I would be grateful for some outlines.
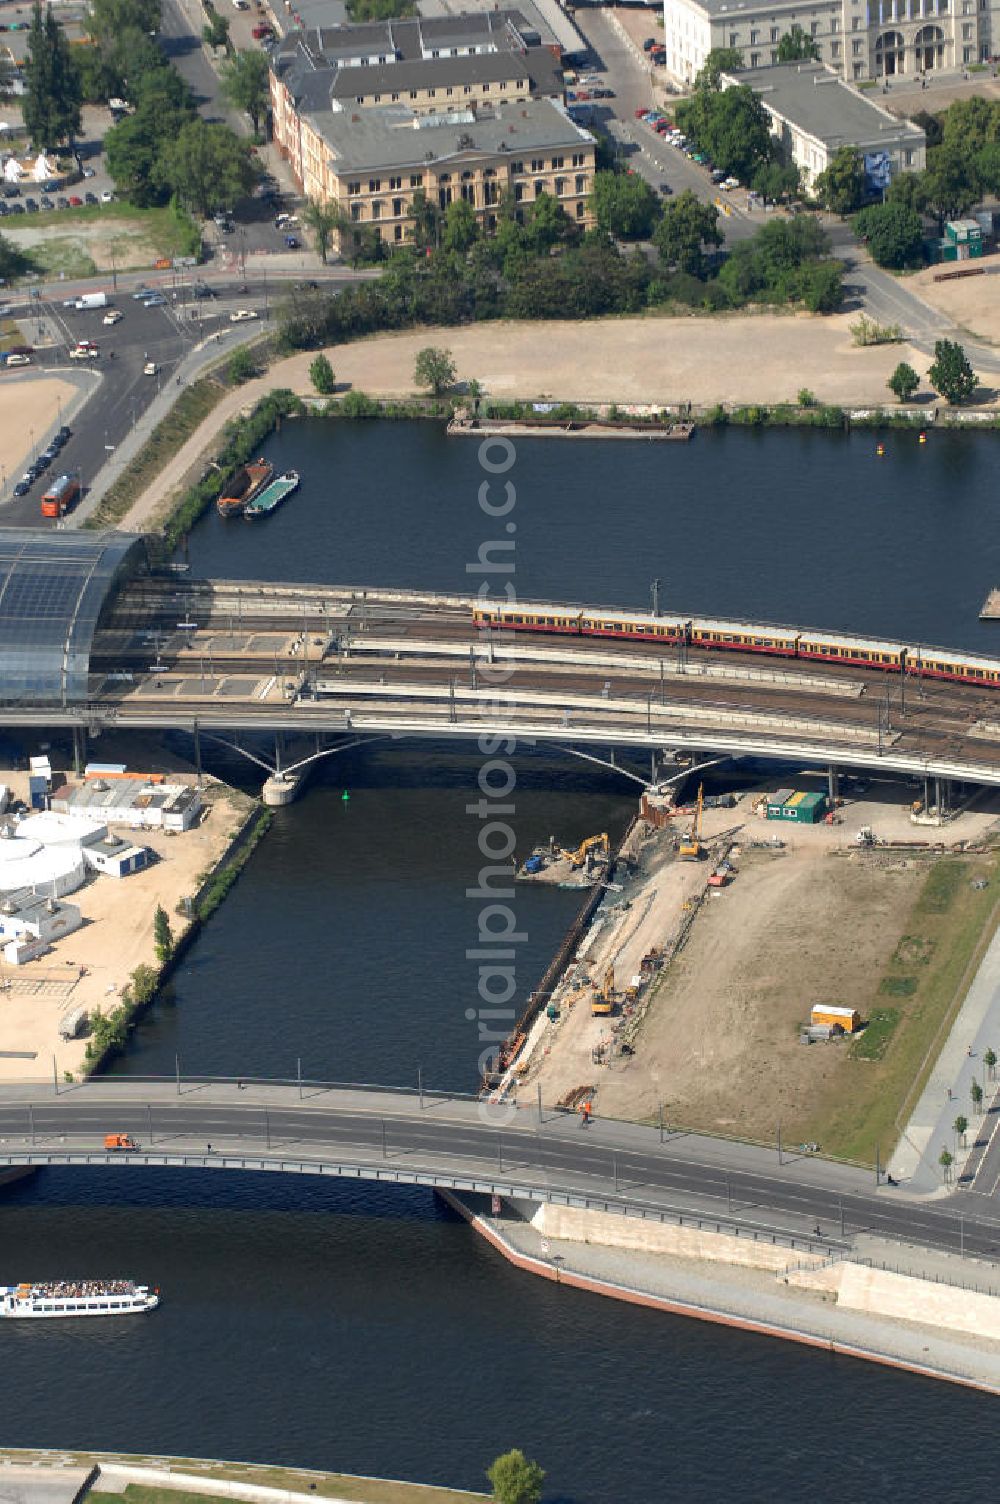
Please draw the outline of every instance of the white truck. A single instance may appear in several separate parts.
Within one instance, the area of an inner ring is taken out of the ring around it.
[[[79,311],[104,308],[108,306],[108,296],[105,292],[84,293],[75,300],[74,308]]]

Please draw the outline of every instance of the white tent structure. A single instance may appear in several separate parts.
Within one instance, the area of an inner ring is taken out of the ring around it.
[[[23,170],[21,164],[15,156],[9,156],[5,163],[3,171],[5,180],[9,183],[18,183],[21,179],[23,175]]]
[[[55,164],[46,156],[44,152],[40,152],[37,156],[31,175],[34,182],[43,182],[57,175],[58,170]]]

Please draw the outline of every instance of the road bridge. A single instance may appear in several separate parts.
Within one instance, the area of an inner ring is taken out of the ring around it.
[[[575,1116],[532,1104],[495,1104],[433,1092],[333,1086],[306,1081],[181,1080],[100,1078],[77,1084],[11,1083],[0,1088],[0,1167],[57,1165],[110,1168],[125,1177],[138,1166],[320,1175],[493,1194],[518,1200],[588,1207],[643,1219],[690,1221],[800,1246],[842,1244],[859,1231],[992,1259],[1000,1257],[1000,1211],[992,1198],[956,1193],[936,1202],[907,1197],[904,1189],[877,1184],[872,1171],[802,1153],[599,1119],[582,1129]],[[135,1152],[104,1151],[104,1135],[128,1132],[140,1145]]]

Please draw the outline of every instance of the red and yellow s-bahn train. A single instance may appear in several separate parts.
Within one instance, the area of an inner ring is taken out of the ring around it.
[[[473,623],[478,630],[503,630],[630,640],[819,661],[1000,688],[1000,660],[943,649],[880,641],[843,633],[829,633],[752,623],[637,613],[610,608],[588,610],[551,604],[483,602],[473,606]]]

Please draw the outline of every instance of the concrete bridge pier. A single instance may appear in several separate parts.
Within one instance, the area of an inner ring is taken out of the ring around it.
[[[836,809],[839,796],[839,769],[836,765],[830,764],[828,770],[828,801],[831,812]]]
[[[74,723],[72,730],[72,737],[74,772],[77,777],[81,776],[86,758],[86,729]]]
[[[285,774],[278,772],[269,776],[262,786],[261,795],[263,803],[268,807],[282,807],[291,804],[298,795],[309,771],[307,769],[297,773]]]

